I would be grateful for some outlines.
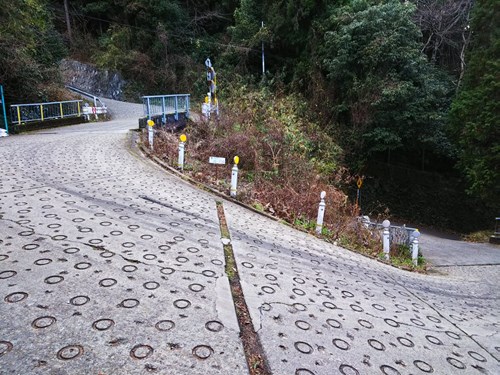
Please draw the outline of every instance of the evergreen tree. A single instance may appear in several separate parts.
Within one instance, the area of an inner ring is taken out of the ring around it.
[[[500,206],[500,26],[498,22],[500,15],[500,2],[493,0],[478,0],[473,11],[472,22],[472,43],[468,55],[468,61],[462,86],[453,103],[449,119],[451,133],[457,145],[459,156],[458,166],[469,183],[469,193],[490,201],[493,206]]]
[[[0,7],[0,81],[4,86],[6,101],[24,102],[44,100],[49,100],[51,90],[57,90],[59,84],[58,61],[65,55],[65,49],[60,35],[55,31],[52,21],[52,14],[48,11],[46,0],[33,0],[29,1],[14,0],[10,1],[4,1]]]
[[[334,120],[341,131],[344,147],[351,156],[352,166],[360,168],[371,154],[398,150],[398,154],[420,153],[424,145],[436,153],[449,153],[449,148],[443,133],[443,117],[448,104],[449,83],[446,76],[438,73],[421,52],[421,32],[412,20],[414,5],[393,0],[388,2],[373,2],[365,0],[356,0],[348,5],[334,10],[324,26],[324,44],[320,51],[321,63],[331,87]]]

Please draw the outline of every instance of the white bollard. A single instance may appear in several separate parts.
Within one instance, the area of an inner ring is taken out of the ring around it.
[[[412,244],[412,261],[414,266],[417,266],[418,264],[419,241],[418,238],[419,238],[421,234],[417,228],[412,234],[413,239]]]
[[[383,246],[384,258],[389,261],[390,254],[389,256],[390,246],[390,231],[389,233],[390,221],[388,220],[384,220],[382,224],[384,229],[382,234],[383,240]]]
[[[148,139],[150,146],[150,147],[153,151],[154,134],[154,131],[153,126],[154,128],[154,123],[152,120],[148,120],[147,122],[148,128]]]
[[[325,208],[326,205],[324,199],[326,195],[326,191],[322,191],[320,195],[321,200],[320,201],[318,211],[317,219],[316,232],[317,234],[321,234],[322,230],[323,222],[324,218]]]
[[[179,148],[178,147],[179,152],[178,159],[178,168],[182,171],[183,171],[184,165],[184,161],[185,145],[186,139],[187,139],[185,134],[182,134],[180,137]]]
[[[234,165],[232,169],[231,182],[230,196],[234,198],[236,197],[237,193],[237,189],[238,171],[239,157],[235,155],[234,160]]]

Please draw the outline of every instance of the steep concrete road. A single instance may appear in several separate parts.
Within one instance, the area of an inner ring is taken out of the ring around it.
[[[131,142],[128,128],[137,127],[137,115],[128,119],[66,127],[2,139],[0,145],[0,319],[0,374],[137,374],[144,373],[175,374],[248,373],[227,280],[224,276],[224,257],[214,199],[165,174],[153,165],[128,151]]]
[[[126,131],[137,126],[139,107],[127,107],[128,114],[109,123],[86,124],[0,139],[0,374],[248,374],[231,295],[224,269],[224,257],[215,198],[169,175],[141,157],[133,145],[133,134]],[[224,208],[245,298],[273,374],[500,374],[500,340],[499,272],[497,267],[469,267],[445,277],[414,275],[380,264],[225,202]]]

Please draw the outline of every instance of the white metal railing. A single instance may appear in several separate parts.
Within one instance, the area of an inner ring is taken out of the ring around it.
[[[100,107],[106,107],[106,106],[102,100],[98,97],[73,86],[66,85],[65,87],[70,90],[75,92],[81,95],[88,97],[92,99],[94,104],[94,107],[98,107],[98,102],[101,104]]]
[[[410,246],[413,240],[413,233],[418,229],[414,228],[408,227],[404,225],[403,226],[389,225],[390,240],[391,244],[395,244],[404,245]],[[372,222],[369,219],[363,218],[361,220],[369,229],[374,230],[374,229],[383,231],[384,227],[382,223]]]
[[[406,225],[400,226],[390,225],[389,220],[385,220],[381,223],[371,222],[368,216],[364,216],[359,219],[366,227],[372,231],[377,231],[381,234],[385,259],[389,259],[390,255],[390,247],[394,244],[407,246],[411,254],[413,265],[417,266],[418,262],[419,246],[419,238],[421,234],[418,229],[404,226]]]

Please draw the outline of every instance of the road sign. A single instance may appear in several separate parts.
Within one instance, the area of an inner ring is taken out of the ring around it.
[[[359,190],[361,188],[363,183],[363,180],[360,176],[357,181],[357,186]]]
[[[226,163],[226,159],[222,157],[215,157],[211,156],[210,158],[209,156],[209,162],[210,164],[223,165]]]

